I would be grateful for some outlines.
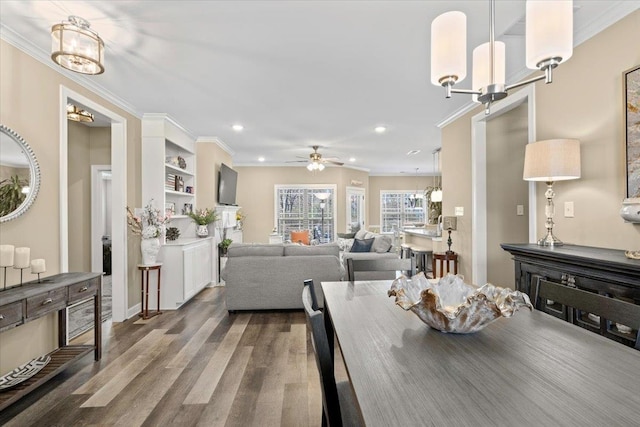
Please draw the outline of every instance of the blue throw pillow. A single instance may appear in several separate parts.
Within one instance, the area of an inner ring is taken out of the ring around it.
[[[371,246],[372,246],[375,239],[374,238],[371,238],[367,239],[354,239],[353,245],[352,246],[350,252],[370,252]]]

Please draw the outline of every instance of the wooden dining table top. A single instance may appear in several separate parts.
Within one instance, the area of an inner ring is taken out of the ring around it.
[[[354,282],[322,282],[326,313],[330,318],[360,410],[367,426],[522,426],[640,426],[640,352],[536,310],[521,309],[510,318],[501,318],[474,334],[448,334],[432,329],[411,312],[403,310],[386,294],[393,281],[358,281]]]

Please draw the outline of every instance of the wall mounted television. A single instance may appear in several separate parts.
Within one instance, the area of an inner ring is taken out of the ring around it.
[[[238,172],[223,163],[222,162],[220,169],[218,179],[218,203],[222,205],[236,205],[236,198],[237,180]]]

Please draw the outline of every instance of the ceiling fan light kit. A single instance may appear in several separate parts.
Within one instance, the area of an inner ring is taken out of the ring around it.
[[[573,0],[546,1],[542,0],[526,0],[526,64],[528,68],[540,70],[545,74],[511,85],[505,85],[505,43],[495,41],[495,0],[490,0],[490,21],[489,42],[478,46],[473,52],[472,89],[453,89],[454,85],[462,81],[466,76],[466,15],[458,11],[447,12],[434,19],[431,28],[431,81],[433,85],[445,87],[445,98],[450,98],[452,93],[471,94],[474,101],[484,104],[488,115],[491,103],[506,97],[509,90],[543,80],[547,83],[552,83],[552,69],[572,57],[573,41]]]
[[[69,16],[69,21],[63,21],[62,23],[53,25],[51,30],[52,44],[52,48],[51,59],[62,67],[81,74],[94,75],[100,74],[105,71],[104,64],[104,41],[99,37],[98,33],[90,29],[90,23],[86,20],[77,16]]]

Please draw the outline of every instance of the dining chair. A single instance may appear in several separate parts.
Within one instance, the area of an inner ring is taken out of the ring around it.
[[[310,289],[311,305],[311,306],[314,311],[318,311],[320,307],[319,306],[316,294],[315,287],[314,283],[312,279],[307,279],[305,280],[304,281],[304,288],[308,287]]]
[[[356,271],[399,271],[403,274],[409,274],[409,277],[414,276],[416,267],[415,264],[415,257],[409,258],[399,258],[395,259],[391,258],[371,260],[357,259],[347,258],[347,271],[349,281],[355,281]]]
[[[303,303],[308,324],[311,330],[312,344],[320,379],[322,389],[323,411],[322,426],[364,426],[357,404],[351,386],[348,381],[335,382],[334,367],[322,312],[313,309],[313,302],[311,285],[313,281],[305,281],[302,296]]]
[[[611,322],[629,327],[636,331],[634,348],[640,351],[640,306],[617,299],[556,283],[540,278],[533,290],[533,299],[536,309],[544,309],[544,301],[550,300],[575,309],[600,316],[606,320],[606,327],[608,332],[611,326]],[[573,323],[573,310],[568,309],[568,321]]]

